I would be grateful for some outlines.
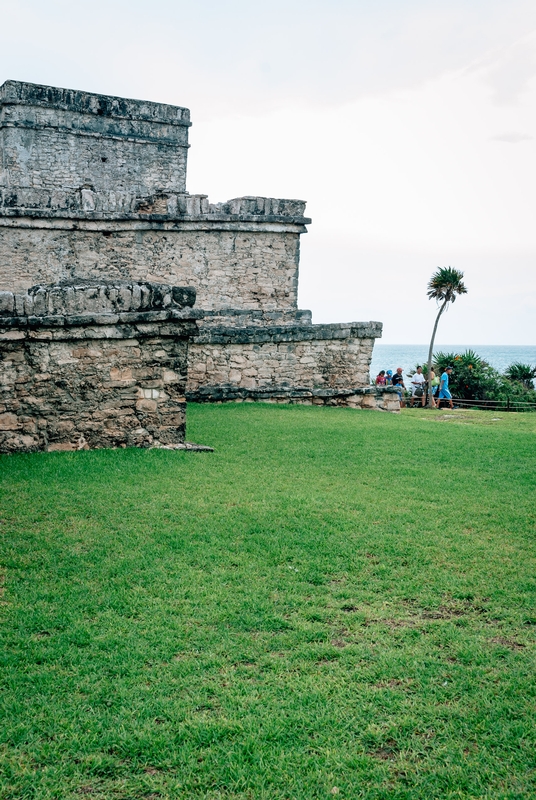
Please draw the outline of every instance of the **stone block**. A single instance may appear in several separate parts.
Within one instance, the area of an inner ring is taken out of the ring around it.
[[[128,381],[132,380],[133,376],[132,367],[119,368],[121,367],[110,367],[110,376],[111,380],[116,381]]]
[[[183,380],[185,376],[182,376],[178,373],[173,370],[168,369],[164,369],[163,374],[163,382],[166,384],[172,384],[177,383]]]
[[[157,406],[157,402],[152,399],[144,398],[137,401],[136,406],[136,410],[144,412],[151,413],[156,412]]]
[[[132,293],[130,289],[126,287],[121,287],[118,293],[117,304],[118,308],[124,311],[130,311],[131,307],[132,299]]]
[[[22,425],[18,418],[16,414],[10,413],[2,413],[0,416],[0,430],[4,431],[11,430],[15,430],[20,429]]]
[[[0,314],[12,314],[14,311],[14,293],[7,291],[0,291]]]

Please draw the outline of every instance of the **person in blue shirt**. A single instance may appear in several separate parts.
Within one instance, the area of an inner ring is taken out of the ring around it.
[[[438,401],[438,408],[440,407],[442,398],[449,401],[450,407],[452,410],[453,406],[452,396],[449,389],[449,378],[453,368],[449,365],[445,370],[441,376],[440,383]]]

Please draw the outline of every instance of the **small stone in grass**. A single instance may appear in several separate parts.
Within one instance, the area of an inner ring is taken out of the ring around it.
[[[333,795],[338,795],[340,790],[339,789],[339,788],[335,786],[330,790],[330,794]]]

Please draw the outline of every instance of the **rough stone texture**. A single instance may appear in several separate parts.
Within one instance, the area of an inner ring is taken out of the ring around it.
[[[32,189],[110,191],[129,191],[144,195],[163,190],[185,192],[189,118],[188,109],[158,104],[12,81],[7,81],[0,89],[0,130],[2,158],[0,165],[0,186]]]
[[[178,107],[10,81],[0,87],[0,290],[0,319],[6,331],[23,333],[29,348],[33,328],[72,334],[81,313],[84,330],[100,330],[102,314],[125,338],[128,325],[144,322],[160,325],[158,336],[162,337],[163,323],[199,318],[199,332],[192,336],[188,396],[198,399],[233,399],[272,397],[331,403],[387,408],[389,402],[378,392],[361,393],[354,391],[366,387],[374,339],[381,335],[381,324],[312,325],[310,312],[297,310],[299,236],[307,231],[304,201],[250,196],[211,205],[206,195],[188,195],[186,186],[189,110]],[[168,286],[192,286],[205,319],[190,309],[178,309]],[[83,279],[100,285],[91,311],[84,307],[78,287]],[[147,308],[142,286],[158,283],[154,297]],[[43,299],[43,285],[56,284]],[[103,364],[108,371],[108,355],[102,351]]]
[[[0,290],[0,325],[24,327],[42,326],[45,318],[48,324],[86,324],[105,314],[108,322],[113,318],[119,321],[167,319],[169,314],[163,315],[157,312],[167,311],[177,318],[182,318],[186,309],[186,315],[193,318],[196,314],[190,310],[195,302],[195,291],[191,288],[149,283],[107,281],[100,284],[78,279],[54,285],[35,285],[23,294]]]
[[[235,198],[224,203],[210,204],[206,195],[193,195],[158,189],[149,195],[139,196],[133,189],[123,190],[119,184],[110,190],[96,190],[84,185],[77,190],[65,188],[31,188],[12,185],[3,188],[0,183],[0,207],[2,214],[8,217],[15,217],[21,214],[28,218],[63,219],[91,219],[124,220],[148,219],[157,221],[174,220],[201,221],[229,228],[234,227],[228,223],[241,222],[243,227],[252,222],[263,222],[272,226],[292,224],[299,226],[299,232],[305,232],[303,225],[311,221],[304,217],[305,201],[251,196]]]
[[[271,386],[246,389],[230,386],[220,386],[214,387],[204,386],[194,392],[186,392],[187,400],[199,402],[259,402],[283,404],[322,405],[396,412],[400,411],[400,404],[398,395],[393,387],[380,388],[370,387],[352,389],[300,389],[296,387],[281,387]]]
[[[110,223],[104,230],[71,230],[45,226],[14,225],[12,219],[6,220],[0,216],[0,287],[21,291],[36,283],[53,283],[77,277],[103,279],[150,281],[175,285],[190,285],[196,288],[198,308],[205,309],[229,308],[269,310],[297,308],[299,234],[290,232],[223,230],[198,223],[196,229],[175,228],[167,230],[146,224],[141,227],[134,227],[135,223]]]
[[[328,325],[278,328],[227,329],[227,335],[206,328],[197,336],[189,350],[188,391],[191,397],[203,386],[214,389],[218,386],[246,389],[276,387],[315,388],[338,388],[361,387],[368,384],[369,368],[374,339],[354,336],[345,326]]]
[[[23,296],[2,292],[0,311],[0,452],[47,450],[69,450],[124,446],[180,445],[185,441],[185,397],[188,341],[196,330],[195,313],[191,307],[196,295],[189,288],[130,284],[121,285],[87,285],[36,287]]]

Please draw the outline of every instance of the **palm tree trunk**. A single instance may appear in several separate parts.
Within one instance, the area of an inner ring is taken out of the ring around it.
[[[433,406],[433,398],[431,382],[432,360],[434,343],[439,320],[448,302],[447,298],[442,305],[436,318],[429,349],[427,369],[428,389],[428,405],[431,409]]]

